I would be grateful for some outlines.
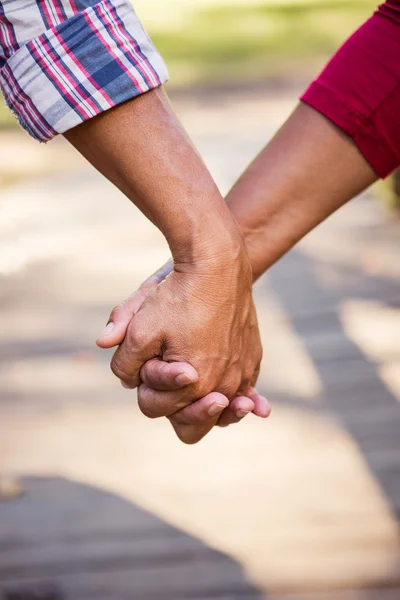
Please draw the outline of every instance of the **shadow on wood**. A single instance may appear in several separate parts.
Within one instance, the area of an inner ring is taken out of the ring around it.
[[[22,498],[0,503],[0,592],[5,600],[117,600],[168,599],[172,600],[205,599],[245,599],[260,600],[265,597],[246,580],[241,568],[235,561],[129,502],[109,492],[59,477],[47,478],[28,477],[21,481],[25,492]]]
[[[399,282],[379,275],[366,277],[362,269],[352,266],[347,267],[321,263],[320,267],[335,274],[335,289],[323,285],[315,275],[317,262],[298,251],[292,251],[271,270],[269,282],[278,298],[293,329],[304,346],[312,362],[323,388],[317,405],[298,403],[302,410],[321,410],[334,415],[346,428],[358,446],[370,471],[382,490],[397,517],[400,518],[400,405],[396,397],[384,383],[378,373],[378,364],[367,356],[347,334],[340,317],[340,305],[348,297],[359,300],[385,302],[385,306],[398,306]],[[296,405],[299,399],[278,396],[273,400]],[[331,334],[335,334],[335,345],[329,341]],[[261,296],[265,292],[266,287],[260,289]]]

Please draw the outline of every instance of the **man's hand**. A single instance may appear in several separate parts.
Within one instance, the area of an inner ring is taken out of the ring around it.
[[[199,441],[216,425],[224,427],[238,422],[251,412],[260,417],[267,418],[270,413],[270,408],[267,400],[258,394],[254,388],[249,388],[244,396],[238,396],[230,402],[226,396],[213,392],[177,412],[169,418],[179,438],[184,442],[193,444]],[[122,343],[124,339],[130,322],[135,316],[148,295],[173,271],[173,264],[171,260],[143,283],[135,293],[112,311],[108,324],[103,333],[97,340],[98,345],[103,348],[110,348]],[[181,389],[197,381],[198,377],[197,371],[188,363],[176,362],[165,362],[159,359],[152,359],[143,366],[140,373],[142,381],[150,388],[156,392],[156,396],[162,396],[162,392]]]
[[[139,387],[138,398],[141,410],[149,417],[169,416],[201,397],[213,391],[217,391],[232,399],[250,386],[257,377],[262,353],[254,305],[251,294],[251,271],[246,254],[240,249],[236,251],[236,256],[232,257],[234,250],[230,249],[223,261],[218,258],[201,265],[186,264],[176,265],[174,270],[161,285],[151,292],[128,328],[126,338],[115,354],[111,366],[115,375],[131,388]],[[172,392],[165,391],[156,405],[153,391],[141,381],[140,370],[145,362],[154,357],[162,358],[166,361],[188,362],[199,372],[199,380],[186,388]]]
[[[174,261],[174,270],[164,283],[152,292],[129,327],[125,340],[116,353],[112,362],[113,371],[131,388],[141,384],[140,369],[147,360],[161,356],[167,361],[190,361],[199,373],[199,380],[181,390],[159,392],[160,397],[144,383],[139,388],[139,402],[143,411],[150,416],[169,416],[214,390],[231,400],[243,392],[256,377],[261,355],[261,349],[254,307],[251,295],[252,272],[241,232],[205,165],[176,118],[163,90],[157,89],[106,112],[68,131],[65,136],[99,171],[113,183],[157,226],[167,239]]]

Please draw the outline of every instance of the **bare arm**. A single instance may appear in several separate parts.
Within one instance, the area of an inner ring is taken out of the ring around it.
[[[227,201],[245,236],[255,280],[309,232],[340,207],[374,182],[377,176],[351,139],[318,112],[304,104],[300,104],[278,133],[242,175],[227,196]]]
[[[241,244],[241,239],[236,225],[211,176],[176,117],[166,95],[160,87],[98,116],[65,133],[65,137],[106,177],[120,189],[165,235],[176,263],[195,263],[225,254]]]
[[[351,140],[319,113],[306,105],[300,104],[282,128],[239,179],[227,196],[229,206],[244,233],[255,280],[310,231],[341,206],[375,181],[377,176]],[[195,443],[215,425],[215,420],[207,415],[208,398],[204,398],[180,411],[170,419],[181,438]],[[177,365],[151,361],[142,368],[142,375],[148,386],[154,389],[174,389]],[[110,340],[110,346],[122,339],[127,325],[143,300],[136,295],[116,316],[116,337]],[[142,287],[143,297],[164,279],[172,267],[168,265]],[[220,424],[227,425],[240,419],[244,413],[236,413],[237,402],[228,408],[220,419]],[[266,400],[252,392],[251,397],[255,403],[255,412],[260,416],[268,416],[269,410]]]
[[[240,230],[205,166],[180,125],[163,91],[158,88],[80,125],[66,134],[67,139],[104,175],[123,191],[164,234],[170,246],[174,261],[173,270],[163,285],[153,290],[128,328],[123,344],[117,349],[111,364],[112,370],[127,388],[139,387],[139,406],[148,417],[168,416],[211,392],[221,393],[232,399],[256,378],[261,358],[261,347],[254,305],[251,295],[251,267]],[[155,404],[153,391],[141,382],[140,369],[145,362],[156,357],[176,363],[190,362],[196,370],[189,386],[169,392],[165,391]],[[216,406],[215,410],[223,410],[224,406]],[[97,343],[106,347],[101,338]]]

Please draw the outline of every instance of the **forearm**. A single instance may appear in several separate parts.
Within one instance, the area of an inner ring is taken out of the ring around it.
[[[341,206],[375,181],[377,176],[355,145],[353,141],[312,108],[301,103],[282,128],[241,177],[227,196],[228,203],[245,236],[248,251],[255,280],[270,267],[305,235]]]
[[[400,165],[400,113],[398,109],[400,98],[400,0],[387,0],[342,46],[302,97],[303,102],[272,141],[238,182],[228,197],[230,205],[246,234],[256,278],[307,233],[338,208],[373,182],[379,176],[383,178]]]
[[[179,263],[212,259],[216,255],[234,251],[236,245],[241,243],[241,236],[233,218],[208,171],[177,119],[167,98],[162,89],[156,89],[97,117],[67,132],[65,136],[98,170],[118,187],[164,234],[169,244],[175,261]]]

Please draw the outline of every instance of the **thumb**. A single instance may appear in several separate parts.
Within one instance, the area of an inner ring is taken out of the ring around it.
[[[104,330],[96,340],[96,344],[102,348],[111,348],[122,343],[125,337],[129,324],[134,316],[136,315],[149,293],[157,286],[157,282],[150,282],[145,284],[137,291],[120,305],[114,308],[111,313],[107,324]]]
[[[178,390],[196,382],[199,380],[199,376],[194,367],[187,363],[181,362],[174,362],[170,363],[157,359],[153,359],[146,362],[142,367],[140,372],[141,380],[151,389],[159,391],[171,391]]]
[[[104,330],[96,340],[96,344],[102,348],[111,348],[122,343],[125,337],[128,326],[133,317],[137,313],[151,291],[173,271],[173,264],[172,260],[168,262],[142,284],[139,289],[120,305],[113,309],[110,316],[107,324]]]

